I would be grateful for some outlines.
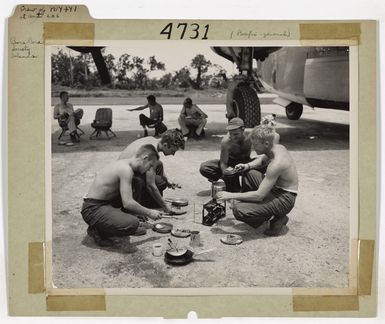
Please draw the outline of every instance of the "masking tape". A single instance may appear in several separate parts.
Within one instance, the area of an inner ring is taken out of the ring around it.
[[[359,240],[359,255],[358,278],[358,295],[371,295],[372,280],[373,266],[375,246],[375,240]]]
[[[43,293],[45,289],[44,284],[44,243],[40,242],[30,242],[28,248],[28,293]]]
[[[306,24],[299,24],[300,30],[300,41],[313,40],[344,40],[353,41],[353,44],[349,41],[349,45],[359,44],[360,40],[361,29],[359,23],[310,23]]]
[[[44,23],[44,31],[43,36],[45,43],[53,43],[57,44],[64,43],[71,41],[71,45],[87,45],[91,46],[94,44],[95,32],[95,23]]]
[[[106,311],[106,304],[104,290],[102,289],[79,289],[75,290],[71,289],[51,289],[48,293],[46,299],[46,303],[47,311]]]

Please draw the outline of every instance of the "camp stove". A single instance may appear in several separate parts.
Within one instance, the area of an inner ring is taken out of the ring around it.
[[[203,205],[202,212],[202,224],[207,226],[211,226],[215,223],[220,219],[226,217],[226,201],[220,202],[217,199],[217,193],[226,189],[226,187],[223,181],[212,182],[212,199],[208,202]]]

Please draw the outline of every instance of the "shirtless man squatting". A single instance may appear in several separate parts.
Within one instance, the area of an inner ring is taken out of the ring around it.
[[[244,175],[242,181],[242,192],[234,193],[224,191],[218,193],[218,199],[225,200],[233,199],[233,213],[235,218],[255,228],[270,220],[270,226],[263,234],[270,236],[276,236],[280,234],[283,226],[287,224],[288,220],[287,214],[293,209],[298,191],[298,176],[296,167],[294,161],[288,151],[283,145],[274,143],[274,128],[267,125],[261,125],[254,128],[251,134],[251,139],[252,145],[259,157],[249,163],[236,165],[235,168],[244,171]],[[259,167],[267,162],[267,169],[265,175],[255,169]]]

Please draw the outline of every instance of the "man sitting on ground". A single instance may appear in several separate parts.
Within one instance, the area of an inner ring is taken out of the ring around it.
[[[180,126],[183,134],[183,136],[194,137],[199,138],[204,136],[204,126],[206,125],[208,116],[195,104],[194,105],[191,98],[186,98],[184,101],[183,107],[178,120]],[[194,133],[190,133],[190,128],[192,127],[196,130],[192,132]]]
[[[150,94],[147,98],[148,103],[146,105],[142,106],[132,109],[127,110],[130,111],[142,110],[149,107],[150,113],[150,117],[145,116],[144,114],[140,114],[139,117],[140,124],[143,128],[144,132],[144,137],[148,136],[148,132],[146,127],[155,128],[155,135],[153,136],[158,136],[166,131],[167,127],[163,123],[163,108],[160,104],[156,102],[156,97]]]
[[[218,192],[218,199],[228,200],[233,199],[241,201],[233,204],[233,213],[236,219],[242,221],[255,228],[259,227],[266,221],[270,220],[270,227],[265,231],[265,235],[274,236],[279,235],[284,225],[286,225],[289,219],[287,216],[294,206],[298,190],[298,175],[294,161],[286,148],[282,145],[274,143],[274,132],[272,127],[261,125],[254,128],[251,134],[251,139],[253,147],[259,156],[258,158],[246,164],[239,164],[235,167],[241,170],[248,171],[243,178],[242,193]],[[261,166],[264,163],[268,163],[267,170],[265,175],[254,169]]]
[[[59,96],[60,98],[60,103],[54,106],[54,119],[58,119],[59,124],[63,129],[64,127],[68,128],[70,134],[71,142],[80,142],[80,137],[77,131],[77,127],[80,123],[80,121],[83,115],[83,110],[79,108],[74,111],[72,103],[68,103],[69,95],[67,91],[62,91]]]
[[[216,181],[221,178],[223,178],[225,182],[227,191],[232,192],[239,192],[241,188],[239,182],[239,174],[226,175],[226,170],[230,167],[234,168],[238,163],[246,163],[251,161],[250,155],[251,151],[251,142],[249,137],[245,135],[244,130],[245,129],[243,120],[239,118],[234,118],[230,120],[226,129],[229,133],[222,139],[221,146],[220,159],[210,160],[201,164],[200,169],[200,173],[211,181]]]
[[[95,241],[99,246],[110,246],[114,244],[110,237],[117,236],[124,236],[145,234],[146,230],[139,226],[139,220],[137,216],[146,217],[156,220],[161,218],[161,214],[159,211],[146,208],[139,203],[137,198],[141,196],[141,184],[136,182],[135,175],[145,173],[154,166],[159,157],[158,153],[152,145],[142,145],[133,157],[112,162],[99,172],[96,176],[83,203],[81,213],[85,222],[89,225],[87,232]]]
[[[143,188],[140,199],[141,204],[150,208],[162,208],[165,213],[170,213],[171,211],[162,196],[163,192],[166,188],[170,188],[174,189],[180,186],[168,180],[164,173],[163,163],[159,160],[144,174],[137,177],[142,184]],[[138,150],[144,145],[153,145],[158,153],[162,152],[165,156],[174,155],[180,149],[184,149],[184,139],[180,130],[176,129],[170,129],[163,134],[159,140],[153,137],[145,137],[137,140],[128,145],[125,150],[121,154],[119,159],[125,159],[130,158],[136,155]]]

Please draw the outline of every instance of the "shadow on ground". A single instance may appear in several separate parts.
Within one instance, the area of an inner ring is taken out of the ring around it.
[[[278,124],[286,126],[278,126],[277,131],[281,137],[281,143],[291,151],[336,150],[345,150],[349,148],[349,125],[306,119],[295,121],[289,121],[285,118],[278,118]],[[90,124],[81,125],[81,129],[86,133],[81,136],[81,142],[73,146],[58,145],[61,129],[52,134],[52,153],[93,152],[113,152],[122,151],[127,145],[135,140],[142,135],[143,131],[139,129],[123,131],[114,131],[117,136],[107,139],[104,132],[100,138],[91,140],[89,137],[93,130]],[[185,151],[216,151],[219,149],[221,140],[225,133],[225,129],[226,123],[220,122],[210,122],[207,125],[205,138],[200,140],[190,139],[186,143]],[[61,140],[69,141],[69,136],[65,135]]]

